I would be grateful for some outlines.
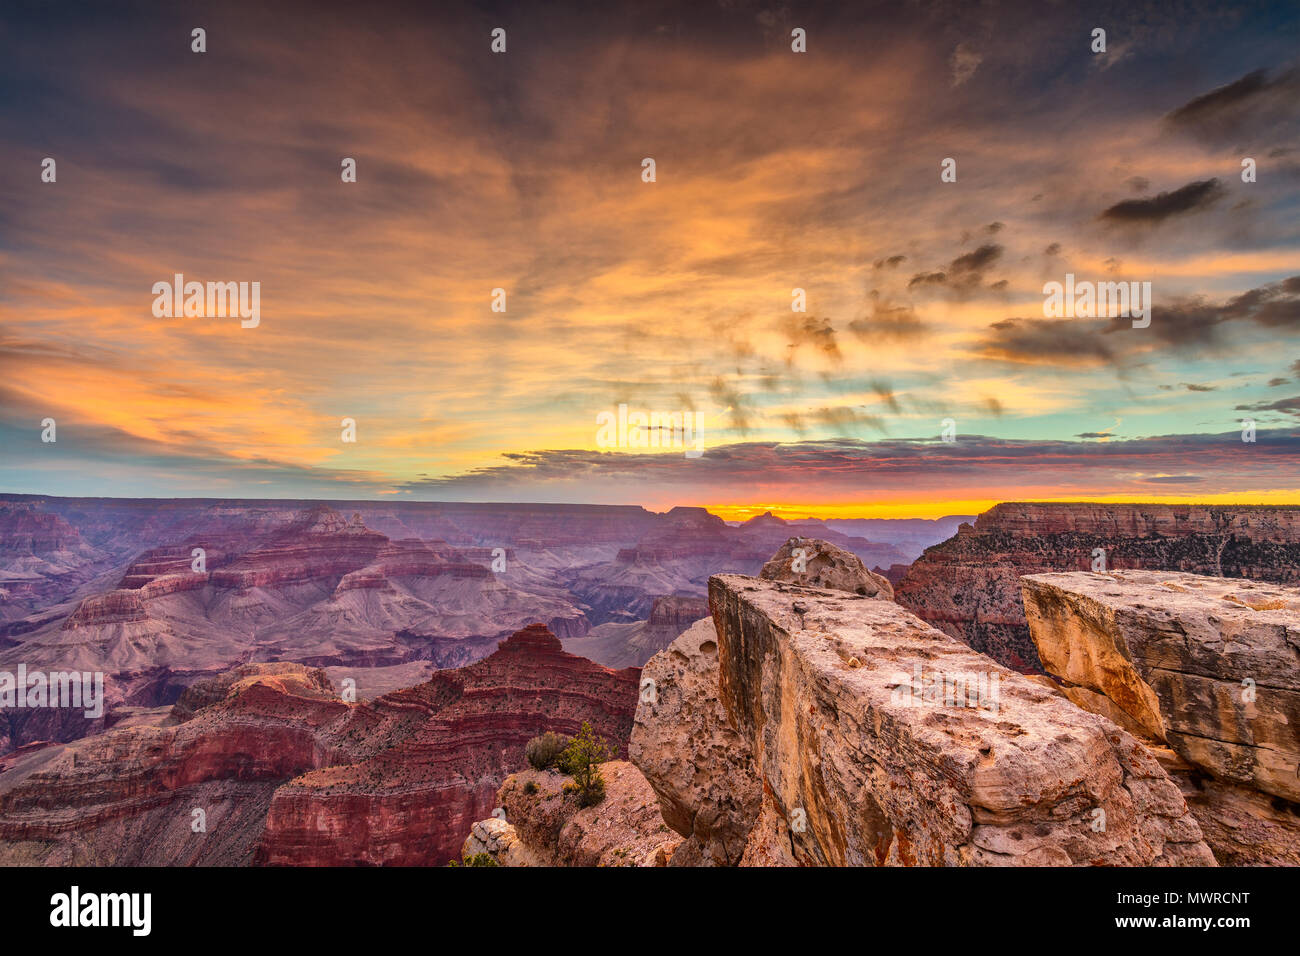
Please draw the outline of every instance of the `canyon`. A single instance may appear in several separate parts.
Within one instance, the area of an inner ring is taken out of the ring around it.
[[[62,707],[0,711],[0,863],[55,865],[442,865],[466,853],[520,866],[953,865],[1298,865],[1300,793],[1295,791],[1300,682],[1300,508],[1003,503],[974,520],[898,525],[893,542],[856,536],[871,525],[759,517],[729,523],[702,509],[421,503],[146,501],[0,496],[0,669],[103,671],[108,707],[98,719]],[[585,723],[614,746],[603,802],[581,808],[556,771],[526,768],[524,745],[543,731],[573,734]],[[1106,572],[1089,571],[1100,548]]]
[[[639,666],[702,615],[708,575],[721,568],[754,573],[794,527],[820,534],[871,560],[905,560],[905,553],[889,545],[835,532],[816,521],[788,523],[766,514],[733,526],[699,508],[678,508],[659,515],[637,507],[509,504],[77,499],[0,495],[0,667],[104,672],[108,711],[96,720],[61,710],[0,711],[0,753],[44,740],[66,742],[111,726],[132,708],[170,705],[186,687],[246,662],[289,661],[328,669],[331,680],[347,681],[375,696],[418,681],[438,669],[466,666],[492,652],[501,639],[536,621],[581,653],[616,667]]]
[[[463,668],[439,671],[427,682],[368,701],[351,703],[340,698],[323,670],[294,663],[249,663],[187,688],[174,706],[136,712],[109,731],[64,744],[33,745],[0,758],[0,862],[10,864],[83,865],[441,865],[456,857],[471,823],[491,813],[501,781],[522,764],[526,741],[546,731],[573,734],[586,722],[609,740],[627,740],[637,697],[637,670],[613,671],[564,652],[558,639],[539,623],[516,632],[485,659]]]

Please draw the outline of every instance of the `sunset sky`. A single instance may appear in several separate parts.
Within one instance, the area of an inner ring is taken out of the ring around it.
[[[923,516],[977,511],[1000,499],[1300,502],[1300,6],[1274,5],[996,3],[774,4],[728,0],[711,4],[455,5],[234,5],[4,6],[0,26],[0,491],[66,495],[373,498],[707,505],[732,518],[770,507],[784,514]],[[1152,324],[1134,329],[1129,319],[1043,318],[1044,282],[1077,280],[1151,282]],[[699,413],[705,455],[598,447],[596,416],[623,403],[636,411]],[[188,280],[260,282],[261,324],[245,329],[236,317],[155,318],[152,286],[179,273]],[[342,158],[357,159],[357,183],[341,182]],[[206,29],[207,53],[191,53],[192,28]],[[807,53],[791,52],[792,28],[807,30]],[[794,287],[807,290],[807,313],[790,311]],[[357,442],[341,442],[341,419],[356,419]],[[1093,28],[1106,29],[1107,53],[1090,51]],[[506,29],[507,52],[491,52],[492,28]],[[957,182],[940,182],[941,161],[955,158]],[[56,159],[57,182],[41,182],[43,158]],[[1241,441],[1241,419],[1255,419],[1257,442]],[[57,420],[57,442],[41,442],[44,418]],[[1257,161],[1257,182],[1241,181],[1244,157]],[[493,288],[506,290],[506,313],[491,311]],[[940,441],[942,419],[955,420],[956,442]],[[656,182],[642,182],[643,158],[656,160]]]

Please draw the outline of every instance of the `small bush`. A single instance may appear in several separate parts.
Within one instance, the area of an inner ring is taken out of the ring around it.
[[[531,795],[535,794],[539,791],[539,787],[535,781],[530,780],[525,782],[523,789],[523,792],[527,795]]]
[[[605,795],[605,783],[598,767],[601,762],[614,759],[618,752],[609,746],[606,740],[597,736],[589,724],[584,722],[578,735],[573,738],[560,756],[558,764],[561,771],[573,777],[580,806],[589,807],[601,802]],[[566,784],[565,790],[571,790]]]
[[[501,864],[493,857],[487,853],[479,853],[466,856],[460,861],[452,860],[447,864],[450,867],[499,867]]]
[[[525,755],[528,762],[534,769],[545,770],[555,767],[559,758],[570,742],[569,738],[553,732],[548,732],[529,741],[525,749]]]

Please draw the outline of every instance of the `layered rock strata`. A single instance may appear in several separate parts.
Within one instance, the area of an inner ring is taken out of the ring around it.
[[[323,671],[293,663],[249,664],[186,689],[173,709],[146,712],[105,733],[63,745],[33,745],[0,760],[0,862],[95,865],[263,864],[336,865],[440,865],[457,856],[472,823],[491,814],[500,782],[523,763],[525,742],[548,730],[572,734],[586,721],[611,742],[627,741],[637,697],[637,670],[613,671],[564,652],[543,625],[518,631],[488,658],[462,669],[436,672],[428,682],[358,704],[340,699]],[[192,829],[195,809],[203,811],[205,830]]]

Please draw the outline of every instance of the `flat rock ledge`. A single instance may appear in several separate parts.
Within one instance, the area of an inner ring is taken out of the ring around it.
[[[749,746],[763,791],[761,812],[750,833],[743,863],[766,865],[1212,865],[1216,863],[1180,791],[1154,756],[1131,735],[1104,717],[1086,712],[1049,688],[1006,669],[890,602],[737,575],[717,575],[709,581],[710,606],[717,633],[720,698],[731,725]]]
[[[1066,683],[1065,693],[1080,706],[1106,713],[1143,734],[1177,780],[1220,863],[1300,866],[1300,589],[1283,585],[1164,571],[1033,574],[1020,579],[1027,619],[1044,668]]]

